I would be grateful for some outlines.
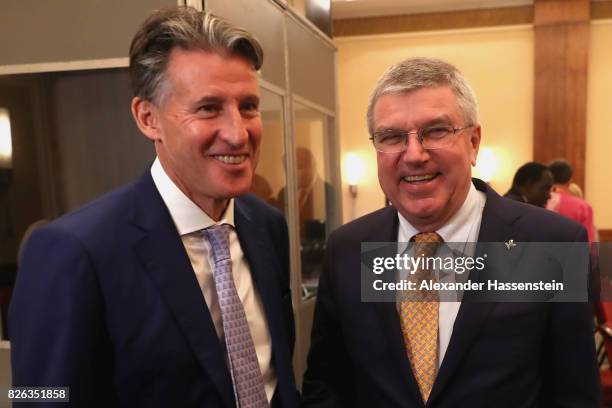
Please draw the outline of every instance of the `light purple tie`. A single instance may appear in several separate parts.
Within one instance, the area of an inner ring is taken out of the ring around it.
[[[213,274],[222,316],[223,329],[229,360],[237,406],[241,408],[268,408],[269,406],[256,353],[243,306],[237,292],[232,274],[232,264],[229,247],[229,234],[231,226],[224,224],[203,230],[203,234],[210,243],[214,266]]]

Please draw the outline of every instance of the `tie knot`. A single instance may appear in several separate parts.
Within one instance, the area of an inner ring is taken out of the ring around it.
[[[419,233],[413,236],[411,240],[415,242],[416,246],[415,250],[418,254],[422,254],[425,256],[431,256],[435,253],[439,246],[439,244],[443,242],[443,240],[441,236],[435,232],[422,232],[424,233]]]
[[[435,232],[423,232],[417,234],[413,236],[413,239],[417,244],[422,243],[439,243],[443,242],[443,240],[441,236]]]
[[[229,233],[232,226],[225,224],[218,225],[202,230],[203,234],[210,244],[212,256],[215,264],[231,259],[229,247]]]

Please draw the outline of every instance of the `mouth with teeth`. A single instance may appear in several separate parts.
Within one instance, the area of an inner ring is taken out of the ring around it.
[[[240,164],[244,162],[249,156],[247,155],[213,155],[212,157],[216,160],[226,164]]]
[[[401,179],[404,181],[412,184],[417,183],[424,183],[432,180],[436,178],[439,174],[440,173],[434,173],[432,174],[406,176]]]

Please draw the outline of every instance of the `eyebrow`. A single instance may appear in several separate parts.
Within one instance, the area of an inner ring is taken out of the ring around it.
[[[451,118],[446,114],[441,114],[443,115],[429,119],[416,128],[419,129],[439,124],[451,124]],[[391,126],[389,127],[382,127],[375,129],[374,134],[383,133],[403,132],[407,132],[406,128],[400,128]]]
[[[407,130],[399,128],[393,127],[383,127],[376,129],[373,133],[375,134],[373,135],[384,134],[403,133],[407,132]]]
[[[199,106],[206,104],[223,104],[227,98],[222,96],[212,95],[205,95],[199,99],[194,102],[194,105]],[[259,105],[261,99],[257,95],[253,94],[247,94],[239,97],[239,102],[242,103],[246,102],[251,103],[255,103]]]
[[[260,99],[257,95],[253,94],[247,94],[240,98],[240,101],[243,102],[254,103],[258,105],[260,104]]]
[[[225,100],[226,99],[220,96],[210,95],[206,95],[194,101],[194,105],[198,106],[206,104],[222,104]]]
[[[443,114],[439,116],[431,119],[427,121],[420,126],[420,128],[426,127],[439,124],[451,124],[452,122],[450,116],[446,114]]]

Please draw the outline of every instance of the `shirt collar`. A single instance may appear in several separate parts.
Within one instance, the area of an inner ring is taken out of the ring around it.
[[[157,157],[151,168],[151,173],[154,183],[170,213],[179,235],[184,235],[210,227],[214,225],[228,224],[234,227],[234,199],[230,199],[229,203],[223,215],[217,223],[211,218],[179,189],[166,173]]]
[[[469,242],[470,234],[473,224],[470,220],[475,221],[480,217],[486,199],[484,195],[477,191],[473,183],[470,183],[470,188],[464,202],[458,211],[451,218],[447,223],[436,231],[441,236],[445,242]],[[407,242],[415,235],[421,232],[409,223],[398,211],[399,223],[399,227],[398,242]]]

